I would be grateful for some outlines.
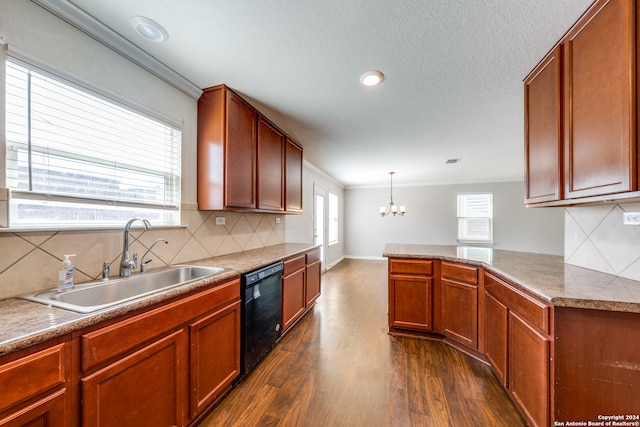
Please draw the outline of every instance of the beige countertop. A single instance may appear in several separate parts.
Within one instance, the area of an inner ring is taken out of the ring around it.
[[[0,356],[60,336],[94,325],[102,321],[117,317],[131,311],[147,307],[195,290],[214,286],[235,278],[242,274],[297,254],[303,253],[317,246],[312,244],[286,243],[267,247],[188,263],[189,264],[214,266],[227,268],[229,270],[218,275],[200,280],[119,305],[88,314],[79,313],[16,298],[0,300]]]
[[[640,313],[640,282],[603,273],[564,263],[562,256],[500,250],[484,248],[430,245],[402,244],[387,244],[384,249],[383,256],[392,258],[440,259],[481,266],[544,300],[557,306]]]

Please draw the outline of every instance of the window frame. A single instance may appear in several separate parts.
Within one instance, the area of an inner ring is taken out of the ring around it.
[[[493,245],[493,232],[494,228],[493,219],[493,192],[463,192],[457,194],[457,243],[468,245]],[[465,212],[468,214],[464,216],[463,208],[461,205],[461,199],[467,196],[472,196],[476,197],[481,196],[488,196],[488,210],[487,215],[483,216],[474,215],[468,216],[471,212]],[[468,234],[461,236],[461,228],[463,223],[467,223],[475,219],[485,219],[487,223],[487,238],[474,238]]]
[[[173,198],[169,204],[128,201],[124,201],[117,198],[77,197],[60,194],[53,195],[55,202],[69,206],[78,205],[99,207],[109,206],[110,211],[122,210],[136,212],[135,216],[144,215],[145,212],[154,213],[163,219],[157,222],[159,226],[181,226],[182,188],[182,121],[169,118],[149,108],[99,87],[94,84],[45,64],[24,53],[9,49],[4,45],[4,56],[0,60],[0,74],[1,94],[0,98],[6,114],[7,98],[7,62],[23,67],[96,99],[152,122],[156,126],[164,126],[165,131],[178,132],[173,151],[176,156],[173,169],[166,169],[158,174],[157,170],[152,174],[165,180],[172,189]],[[19,222],[11,221],[16,200],[35,200],[42,204],[52,201],[52,195],[41,192],[10,188],[6,170],[10,164],[7,159],[8,151],[7,128],[4,119],[1,126],[0,147],[3,151],[0,155],[0,188],[6,200],[6,212],[0,212],[5,215],[6,221],[0,224],[0,228],[20,230],[27,229],[100,229],[120,227],[122,219],[104,219],[89,221],[80,221],[75,219],[47,221],[28,220]],[[123,170],[133,170],[137,173],[144,173],[144,168],[123,167]],[[73,159],[68,153],[64,158]],[[75,156],[76,160],[83,156]]]

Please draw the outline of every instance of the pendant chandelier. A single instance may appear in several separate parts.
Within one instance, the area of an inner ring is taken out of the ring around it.
[[[390,189],[391,192],[390,197],[389,210],[384,206],[380,207],[379,212],[382,217],[389,215],[391,212],[394,216],[398,215],[404,216],[406,212],[405,206],[396,207],[393,201],[393,176],[396,172],[389,172],[391,184]]]

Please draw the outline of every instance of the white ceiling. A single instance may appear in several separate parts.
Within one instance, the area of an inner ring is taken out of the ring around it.
[[[79,7],[200,88],[224,83],[279,116],[272,118],[304,147],[305,159],[348,187],[388,185],[388,171],[396,171],[394,185],[458,183],[523,180],[523,109],[522,80],[593,0],[179,0],[52,0],[65,8]],[[129,25],[130,16],[143,15],[160,23],[169,32],[169,40],[158,44],[144,40]],[[386,78],[379,87],[369,88],[359,85],[359,75],[372,68],[383,72]],[[447,159],[462,158],[458,164],[444,164]]]

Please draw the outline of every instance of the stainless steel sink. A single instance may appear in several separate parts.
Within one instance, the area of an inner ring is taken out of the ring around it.
[[[188,265],[181,265],[158,271],[135,275],[130,277],[96,281],[78,285],[72,290],[60,293],[55,289],[22,295],[20,298],[82,313],[87,313],[96,311],[128,301],[150,295],[154,293],[228,271],[224,268]]]

